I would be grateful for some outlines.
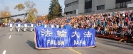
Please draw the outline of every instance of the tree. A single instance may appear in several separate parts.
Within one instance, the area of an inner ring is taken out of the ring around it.
[[[17,10],[21,11],[26,7],[21,3],[17,5],[16,5],[14,9],[19,9]]]
[[[60,8],[58,4],[56,4],[52,11],[53,11],[53,18],[59,17],[60,11],[59,13],[60,9],[58,8]]]
[[[26,11],[24,12],[28,13],[27,20],[27,22],[35,22],[35,19],[36,15],[38,12],[36,8],[33,8],[36,6],[34,2],[28,1],[27,1],[23,4],[21,3],[15,6],[15,9],[18,9],[18,11]]]
[[[41,21],[44,20],[45,17],[43,16],[38,16],[40,17],[36,18],[36,22],[38,22],[40,19]]]
[[[59,10],[60,8],[59,13],[60,11],[59,16],[62,16],[62,8],[63,7],[59,6]]]
[[[27,20],[27,22],[35,22],[34,17],[35,19],[35,16],[33,12],[29,12]]]
[[[15,19],[11,18],[10,19],[11,22],[15,22]]]
[[[48,17],[51,15],[47,14],[45,17],[46,20],[48,20]]]
[[[3,9],[0,13],[1,18],[11,16],[11,14],[8,7],[6,7],[4,11]],[[9,20],[9,18],[4,18],[3,21],[5,23],[7,23]]]
[[[22,22],[22,20],[18,18],[17,20],[16,18],[16,22]]]
[[[51,3],[49,9],[49,15],[48,20],[50,20],[57,17],[60,17],[62,13],[62,9],[60,5],[58,0],[51,0]]]

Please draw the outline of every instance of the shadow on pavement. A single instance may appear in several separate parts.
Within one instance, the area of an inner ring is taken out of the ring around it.
[[[22,34],[12,34],[10,35],[22,36]]]
[[[32,47],[34,49],[36,49],[35,46],[34,42],[29,40],[26,42],[30,47]]]
[[[110,43],[115,44],[113,43],[118,44],[126,45],[133,46],[133,43],[126,43],[120,42],[113,40],[104,39],[100,39],[100,41],[103,41],[100,43]]]
[[[0,35],[0,37],[6,36],[8,35]]]
[[[118,45],[106,43],[104,44],[108,45],[113,46],[126,49],[131,50],[133,50],[133,48],[131,47],[127,47]]]

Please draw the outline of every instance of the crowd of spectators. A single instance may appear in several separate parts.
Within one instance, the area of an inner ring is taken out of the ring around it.
[[[133,10],[129,10],[125,11],[121,11],[113,12],[101,13],[97,14],[83,15],[73,16],[69,17],[57,18],[53,20],[50,21],[51,24],[54,24],[59,25],[60,28],[64,27],[62,26],[66,24],[66,20],[70,20],[70,23],[73,28],[80,29],[95,28],[97,30],[97,34],[107,35],[111,34],[115,34],[118,35],[115,37],[120,37],[124,38],[124,36],[127,36],[128,40],[130,40],[133,38],[132,35],[133,37]],[[129,42],[131,41],[127,41]]]

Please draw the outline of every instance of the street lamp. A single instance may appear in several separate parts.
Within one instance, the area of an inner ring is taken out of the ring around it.
[[[7,17],[6,22],[8,23],[9,22]],[[7,16],[10,14],[6,13],[6,17]]]

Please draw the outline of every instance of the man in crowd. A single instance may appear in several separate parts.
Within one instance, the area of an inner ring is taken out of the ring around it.
[[[70,23],[70,20],[67,20],[66,23],[63,28],[66,29],[72,29],[72,27]]]
[[[42,26],[43,28],[42,22],[39,20],[37,24],[37,26]]]

